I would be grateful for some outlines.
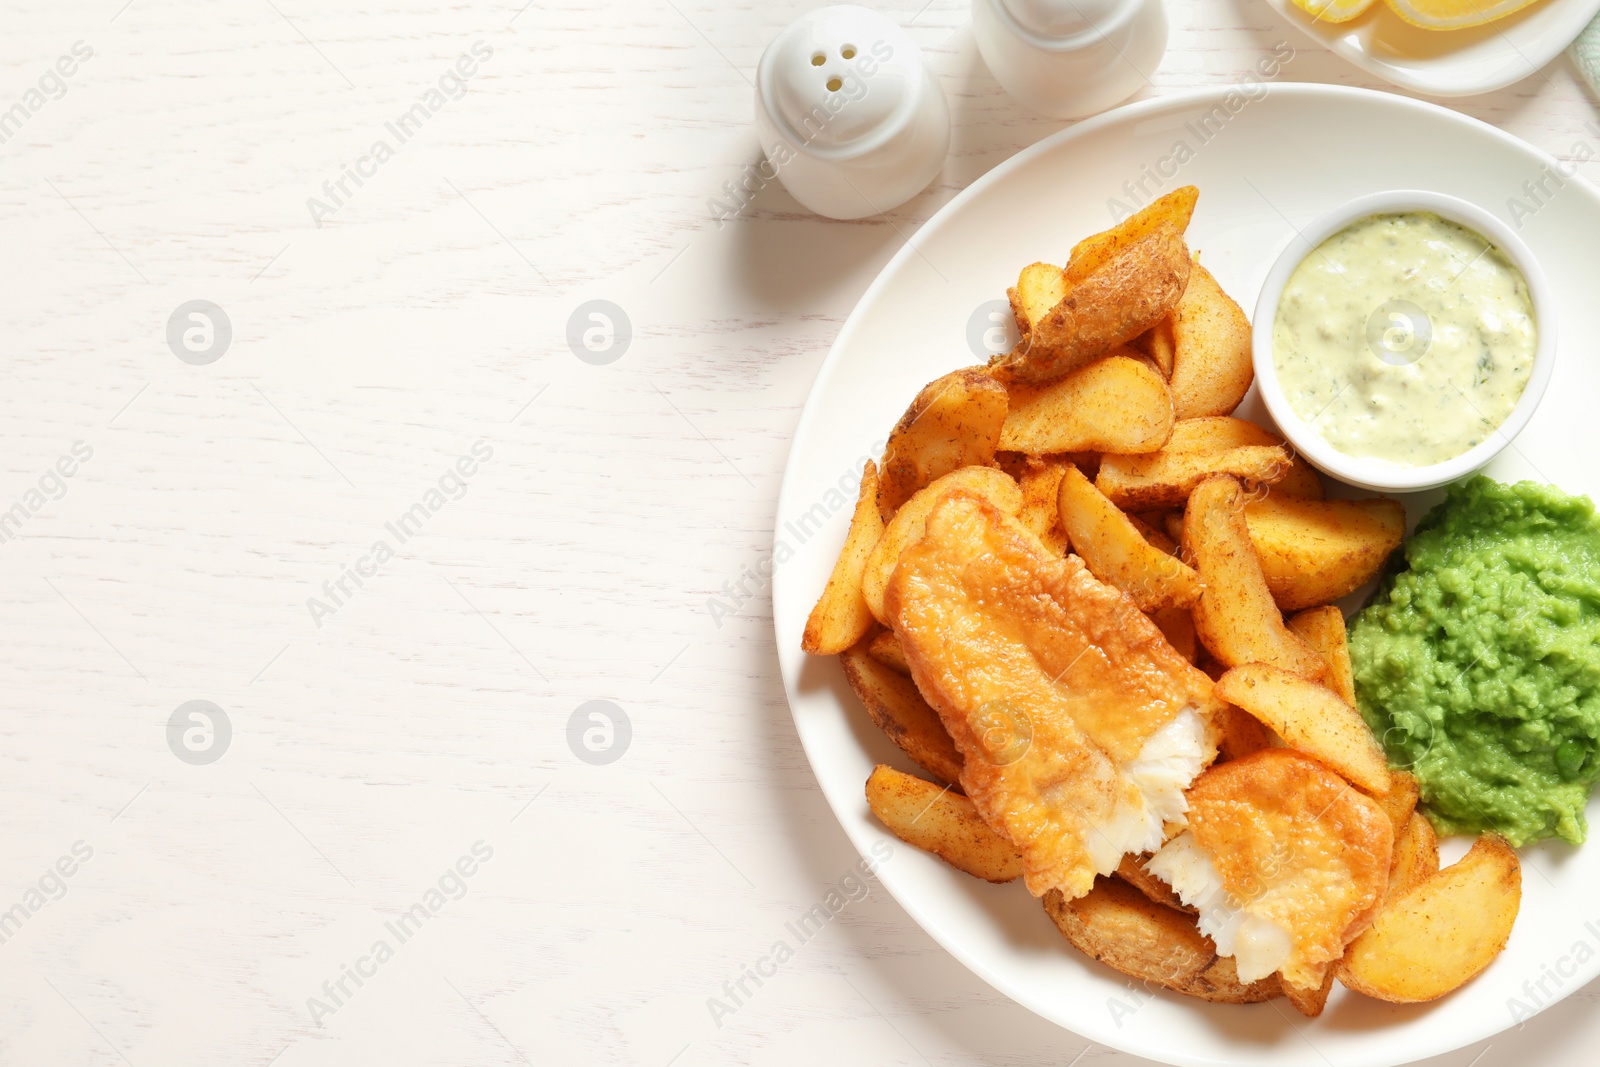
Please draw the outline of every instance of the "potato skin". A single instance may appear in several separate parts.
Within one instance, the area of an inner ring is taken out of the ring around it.
[[[1354,706],[1356,702],[1352,666],[1347,643],[1346,623],[1342,612],[1332,604],[1300,611],[1288,620],[1288,627],[1305,639],[1327,662],[1329,671],[1325,681],[1345,702]]]
[[[992,464],[1001,428],[1005,421],[1009,402],[1005,388],[981,367],[956,370],[929,383],[918,394],[891,433],[885,450],[877,497],[879,513],[885,523],[915,493],[942,476],[961,467]]]
[[[1172,313],[1174,356],[1170,382],[1178,419],[1227,415],[1240,404],[1253,382],[1251,326],[1243,310],[1226,294],[1207,269],[1195,261],[1183,296]]]
[[[1041,319],[1034,322],[1027,338],[1011,353],[997,360],[993,368],[1006,380],[1043,383],[1083,367],[1150,329],[1171,311],[1185,290],[1192,267],[1182,232],[1169,221],[1162,221],[1144,233],[1116,246],[1085,278],[1069,286],[1065,297]]]
[[[970,799],[951,790],[881,764],[876,766],[866,782],[865,793],[870,809],[888,829],[903,841],[937,856],[964,873],[995,883],[1010,882],[1023,873],[1022,859],[1013,844],[984,823]]]
[[[957,787],[963,761],[952,739],[935,711],[927,703],[910,678],[883,664],[870,654],[870,637],[842,654],[841,662],[847,681],[865,706],[870,717],[889,739],[918,765],[940,780]]]
[[[1275,975],[1247,985],[1240,983],[1231,957],[1217,957],[1212,940],[1200,934],[1192,917],[1149,900],[1140,890],[1118,878],[1101,878],[1085,896],[1069,902],[1059,890],[1051,890],[1043,899],[1044,908],[1065,938],[1086,955],[1134,979],[1205,1000],[1222,1003],[1256,1003],[1283,995],[1281,986]]]
[[[1096,478],[1096,487],[1121,508],[1132,511],[1184,506],[1197,486],[1209,477],[1223,475],[1247,480],[1258,485],[1270,484],[1284,477],[1290,468],[1289,457],[1283,448],[1275,446],[1245,446],[1214,452],[1164,450],[1146,455],[1105,455]]]

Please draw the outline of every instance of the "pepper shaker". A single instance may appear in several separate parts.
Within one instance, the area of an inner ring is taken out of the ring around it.
[[[993,76],[1006,92],[1029,109],[1056,118],[1080,118],[1100,112],[1130,97],[1149,81],[1165,52],[1169,27],[1161,0],[973,0],[972,15],[977,46]]]
[[[816,214],[837,219],[855,219],[891,210],[924,189],[938,175],[950,147],[950,113],[944,93],[907,32],[886,17],[857,5],[837,5],[811,11],[781,32],[767,47],[758,65],[755,96],[756,127],[768,165],[794,198]]]

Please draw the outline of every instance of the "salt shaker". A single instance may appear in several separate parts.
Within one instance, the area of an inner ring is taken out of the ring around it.
[[[979,50],[994,78],[1006,92],[1029,109],[1057,118],[1079,118],[1100,112],[1128,98],[1146,84],[1164,55],[1169,30],[1161,0],[972,0],[973,27]]]
[[[758,65],[755,96],[756,127],[768,165],[798,202],[817,214],[836,219],[852,219],[877,214],[898,206],[925,188],[941,170],[950,142],[950,112],[943,91],[908,34],[888,18],[857,5],[836,5],[812,11],[782,31],[767,47]]]

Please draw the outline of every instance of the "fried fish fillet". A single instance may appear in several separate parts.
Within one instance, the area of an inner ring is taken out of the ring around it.
[[[1214,940],[1220,955],[1234,955],[1241,980],[1249,982],[1278,970],[1286,983],[1303,988],[1319,988],[1329,965],[1342,956],[1346,945],[1372,922],[1388,881],[1393,835],[1392,824],[1377,802],[1358,791],[1318,761],[1289,749],[1267,749],[1220,765],[1204,773],[1188,791],[1190,830],[1173,839],[1149,860],[1146,868],[1166,880],[1185,903],[1198,908],[1200,929]]]
[[[1037,897],[1057,888],[1070,900],[1089,892],[1097,874],[1111,873],[1125,854],[1159,848],[1165,823],[1184,820],[1183,790],[1216,755],[1211,716],[1222,709],[1209,678],[1189,664],[1125,594],[1093,577],[1078,558],[1054,556],[1027,528],[975,495],[957,490],[938,501],[928,518],[923,538],[902,552],[884,602],[916,684],[944,723],[965,760],[960,783],[988,825],[1014,842],[1022,856],[1027,887]]]

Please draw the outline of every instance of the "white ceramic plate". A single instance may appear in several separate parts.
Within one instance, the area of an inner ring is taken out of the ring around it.
[[[1481,27],[1455,31],[1428,31],[1409,25],[1394,14],[1382,0],[1354,20],[1337,24],[1317,21],[1289,0],[1266,0],[1281,15],[1319,43],[1363,69],[1406,89],[1439,97],[1469,96],[1495,91],[1530,76],[1557,57],[1600,10],[1600,0],[1542,0],[1528,9]]]
[[[1435,1055],[1490,1036],[1513,1023],[1511,997],[1536,1010],[1600,974],[1600,912],[1592,888],[1600,882],[1600,841],[1580,850],[1545,844],[1523,850],[1525,896],[1510,946],[1481,977],[1432,1006],[1389,1006],[1337,990],[1320,1020],[1303,1020],[1281,1001],[1247,1007],[1212,1005],[1142,988],[1071,950],[1021,884],[991,887],[893,840],[867,811],[862,786],[876,761],[914,769],[872,726],[832,659],[807,657],[798,650],[804,621],[843,540],[861,460],[880,455],[884,436],[922,385],[950,369],[979,362],[985,314],[1027,262],[1061,261],[1076,239],[1110,225],[1109,199],[1126,196],[1124,183],[1167,170],[1180,142],[1189,157],[1162,189],[1193,182],[1202,192],[1188,237],[1223,285],[1245,309],[1253,307],[1266,271],[1298,226],[1355,195],[1396,187],[1432,189],[1476,202],[1505,218],[1506,199],[1551,160],[1517,139],[1453,111],[1385,93],[1316,85],[1281,85],[1239,110],[1202,143],[1200,118],[1223,105],[1221,89],[1151,100],[1107,113],[1027,149],[983,177],[939,212],[885,268],[849,317],[821,370],[796,432],[776,519],[774,614],[779,658],[797,730],[826,798],[860,853],[894,847],[878,877],[915,920],[956,957],[1011,999],[1096,1042],[1170,1064],[1271,1064],[1275,1067],[1380,1067]],[[1534,421],[1487,472],[1503,480],[1534,478],[1600,497],[1593,396],[1600,395],[1600,365],[1585,347],[1569,343]],[[1592,295],[1592,258],[1600,242],[1600,193],[1573,181],[1518,229],[1549,274],[1563,338],[1600,337],[1600,302]],[[1407,500],[1413,523],[1436,493]],[[1543,980],[1545,993],[1535,1005],[1523,984]],[[1466,846],[1446,841],[1446,863]]]

